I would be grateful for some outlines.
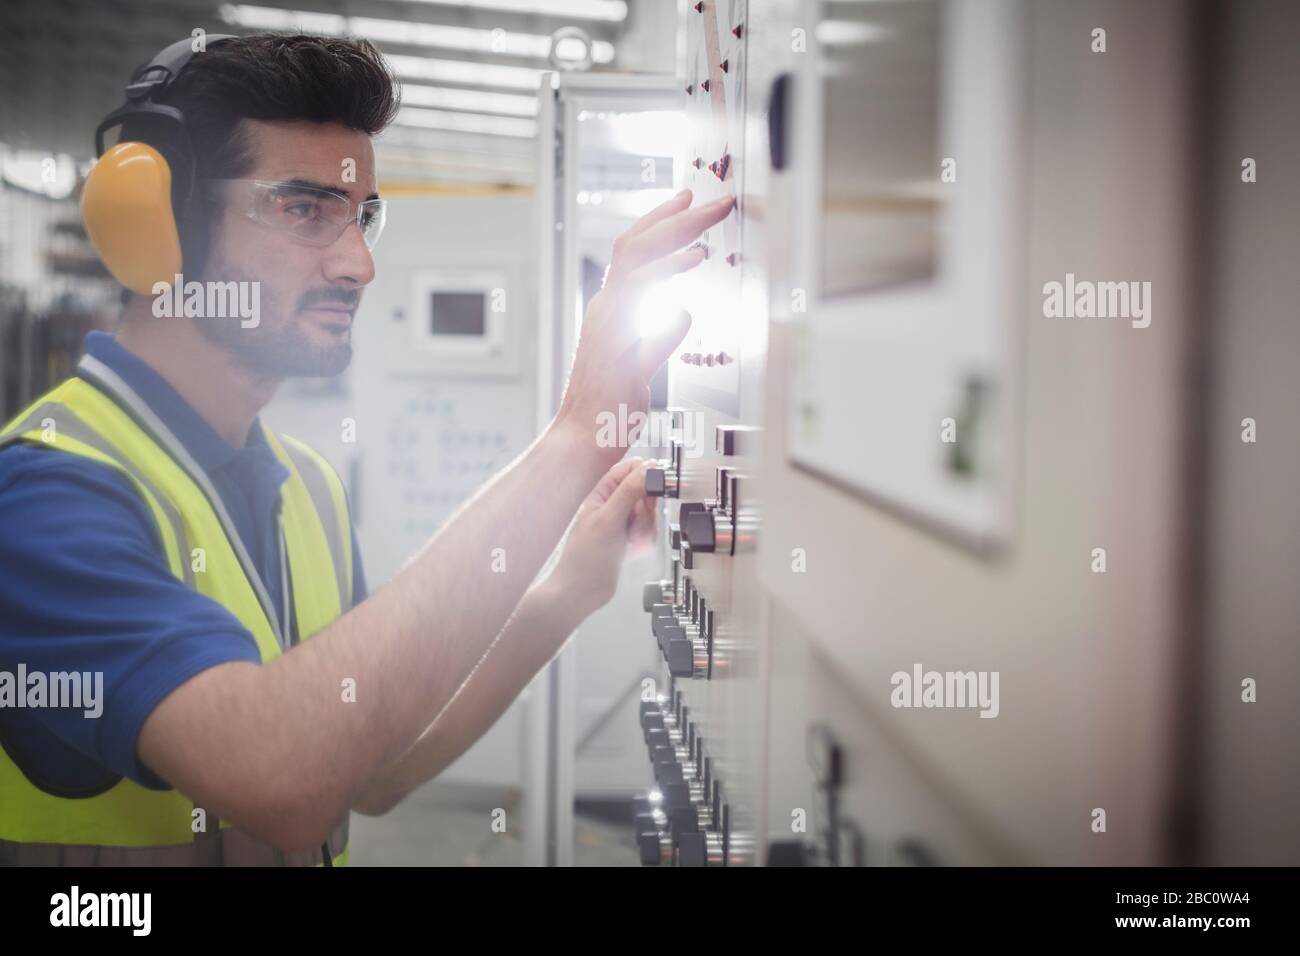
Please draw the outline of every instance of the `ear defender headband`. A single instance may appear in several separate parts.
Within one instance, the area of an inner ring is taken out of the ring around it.
[[[139,294],[150,295],[156,282],[171,283],[182,270],[183,253],[176,215],[186,215],[195,193],[195,173],[192,146],[184,115],[179,109],[158,102],[196,54],[191,37],[167,46],[146,65],[137,69],[125,89],[126,102],[107,116],[94,132],[97,161],[84,183],[81,206],[87,232],[102,261],[122,285]],[[144,132],[140,141],[121,141],[104,152],[104,133],[125,123]],[[212,35],[205,40],[208,45],[235,38],[229,35]]]

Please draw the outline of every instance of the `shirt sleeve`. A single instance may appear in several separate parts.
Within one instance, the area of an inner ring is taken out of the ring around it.
[[[103,684],[97,707],[61,708],[46,707],[0,714],[0,730],[23,751],[24,726],[29,744],[50,736],[103,769],[157,790],[168,785],[139,762],[135,749],[142,725],[154,708],[175,689],[204,670],[229,661],[261,661],[253,636],[223,605],[186,587],[167,567],[153,514],[126,477],[107,465],[49,449],[19,445],[0,453],[0,616],[0,670],[53,673],[79,672]]]

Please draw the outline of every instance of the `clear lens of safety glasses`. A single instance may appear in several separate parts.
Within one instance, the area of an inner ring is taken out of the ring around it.
[[[351,223],[356,222],[369,249],[375,246],[386,220],[386,202],[378,198],[359,203],[354,213],[351,200],[343,195],[301,183],[252,180],[209,180],[211,184],[247,190],[248,203],[244,214],[262,224],[311,244],[328,245],[337,240]]]
[[[358,219],[362,233],[368,248],[373,249],[377,243],[386,223],[386,215],[387,201],[382,199],[374,199],[361,202],[358,212]]]

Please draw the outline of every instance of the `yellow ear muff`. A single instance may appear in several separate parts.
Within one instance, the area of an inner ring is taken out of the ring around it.
[[[101,259],[119,282],[136,293],[149,296],[157,282],[172,283],[182,267],[182,252],[171,200],[172,174],[167,162],[156,149],[144,143],[126,142],[116,145],[105,152],[91,170],[84,185],[81,204],[87,232]]]

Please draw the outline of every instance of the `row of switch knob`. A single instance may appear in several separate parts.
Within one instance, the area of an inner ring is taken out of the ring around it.
[[[640,706],[641,723],[649,752],[658,789],[636,800],[635,817],[638,846],[642,863],[650,865],[709,866],[725,865],[729,810],[723,801],[720,782],[713,776],[711,759],[704,754],[703,740],[688,717],[687,709],[677,693],[675,707],[666,707],[663,699],[642,702]]]
[[[682,574],[680,563],[674,558],[672,579],[648,583],[643,590],[643,607],[650,615],[652,633],[673,678],[707,678],[711,676],[714,626],[713,612],[688,577]]]

